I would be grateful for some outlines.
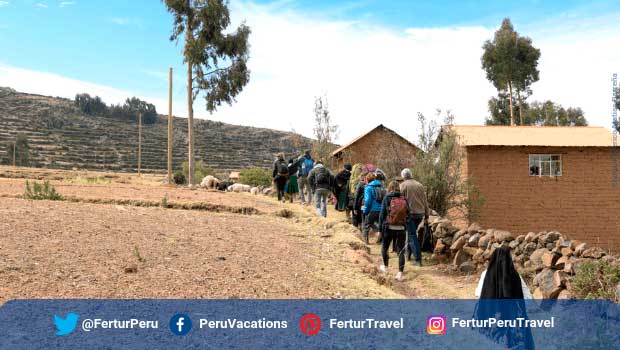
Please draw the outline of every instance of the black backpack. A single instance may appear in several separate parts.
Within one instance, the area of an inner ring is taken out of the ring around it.
[[[289,173],[288,167],[285,161],[278,161],[278,174],[281,175],[288,175]]]
[[[374,189],[376,197],[376,201],[380,203],[383,203],[383,201],[387,193],[385,189],[384,188],[380,186],[375,186]]]
[[[327,169],[323,167],[316,169],[317,174],[316,175],[316,184],[319,185],[329,185],[330,183],[330,175]]]

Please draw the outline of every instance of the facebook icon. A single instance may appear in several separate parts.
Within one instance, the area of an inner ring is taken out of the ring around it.
[[[170,319],[169,326],[170,329],[173,334],[183,336],[187,334],[191,330],[192,326],[192,321],[187,315],[183,314],[176,314]]]

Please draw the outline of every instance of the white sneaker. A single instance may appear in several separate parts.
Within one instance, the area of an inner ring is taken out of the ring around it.
[[[403,277],[402,272],[399,271],[395,276],[395,279],[398,281],[402,281]]]
[[[382,273],[386,274],[387,272],[387,267],[384,265],[380,265],[379,269]]]

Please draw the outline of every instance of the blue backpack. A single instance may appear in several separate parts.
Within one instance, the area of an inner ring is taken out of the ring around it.
[[[312,159],[306,158],[305,158],[302,164],[302,175],[307,177],[314,166],[314,162]]]

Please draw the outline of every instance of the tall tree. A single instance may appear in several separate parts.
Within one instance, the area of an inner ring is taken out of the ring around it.
[[[539,79],[539,73],[537,69],[538,60],[540,56],[540,51],[532,46],[532,42],[530,38],[520,36],[515,30],[510,20],[507,18],[503,20],[501,27],[495,33],[493,41],[487,40],[483,46],[484,52],[481,60],[482,64],[482,68],[486,71],[487,79],[492,82],[499,92],[506,92],[509,100],[510,125],[514,125],[514,104],[513,97],[516,94],[522,105],[523,98],[530,94],[529,89],[532,83]]]
[[[250,28],[243,23],[232,32],[228,30],[230,23],[230,17],[227,1],[219,0],[163,0],[168,10],[174,17],[173,31],[169,40],[177,42],[184,34],[185,41],[183,53],[184,61],[187,65],[188,138],[188,162],[189,166],[188,177],[189,184],[194,184],[195,158],[193,123],[193,103],[200,92],[204,92],[207,112],[213,113],[224,101],[230,105],[248,82],[250,74],[247,64],[249,53],[248,39],[250,34]]]

